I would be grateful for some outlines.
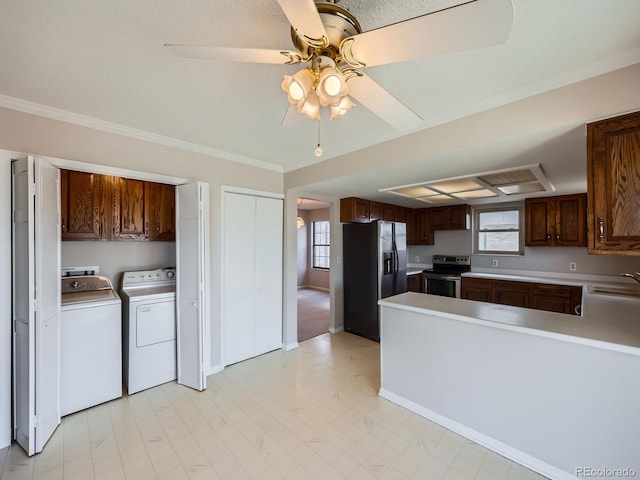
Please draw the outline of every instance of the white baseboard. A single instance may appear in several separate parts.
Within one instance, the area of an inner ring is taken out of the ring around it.
[[[327,288],[310,285],[304,285],[302,286],[298,286],[298,289],[309,289],[321,291],[329,293],[331,289]]]
[[[224,369],[224,365],[220,364],[212,366],[211,366],[205,371],[205,375],[208,376],[213,375],[220,372]]]
[[[334,328],[330,327],[329,330],[330,333],[335,334],[340,332],[344,330],[344,327],[340,327]]]
[[[296,341],[297,342],[292,342],[284,344],[283,342],[282,348],[283,350],[288,351],[295,349],[299,347],[299,343]]]
[[[468,439],[512,460],[517,463],[526,467],[548,478],[556,480],[575,480],[575,476],[515,448],[439,414],[429,409],[396,394],[381,388],[379,392],[380,396],[463,436]]]

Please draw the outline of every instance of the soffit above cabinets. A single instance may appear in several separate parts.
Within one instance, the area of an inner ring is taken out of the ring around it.
[[[544,174],[539,164],[481,173],[465,176],[382,189],[378,191],[399,195],[430,204],[451,203],[493,198],[497,200],[507,198],[512,195],[537,192],[553,192],[554,188]]]

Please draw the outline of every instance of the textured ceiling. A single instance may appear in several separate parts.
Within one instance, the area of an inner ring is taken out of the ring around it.
[[[280,85],[283,74],[295,72],[297,67],[186,59],[172,55],[163,48],[164,42],[246,47],[291,48],[289,25],[275,0],[234,1],[190,0],[171,1],[153,0],[66,1],[1,0],[0,13],[0,106],[16,99],[185,142],[185,146],[223,157],[289,171],[319,161],[313,154],[316,142],[316,123],[296,114],[285,116],[288,104]],[[511,35],[504,45],[367,69],[366,73],[424,119],[418,131],[640,61],[640,0],[514,0],[514,21]],[[325,160],[403,136],[361,105],[336,121],[322,120],[320,128]],[[340,3],[357,17],[365,31],[461,3],[457,0],[390,1],[372,0],[344,0]]]

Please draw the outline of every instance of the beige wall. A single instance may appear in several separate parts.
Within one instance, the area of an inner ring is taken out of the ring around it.
[[[304,220],[304,226],[297,229],[297,283],[298,287],[306,286],[309,261],[308,250],[309,252],[308,243],[309,239],[308,230],[309,219],[308,218],[309,211],[305,210],[298,210],[296,214]]]

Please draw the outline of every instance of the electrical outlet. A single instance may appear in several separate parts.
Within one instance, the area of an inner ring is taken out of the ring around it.
[[[418,255],[417,254],[414,258],[414,261],[418,263],[420,260]]]
[[[570,262],[569,265],[569,270],[572,271],[576,271],[577,267],[577,266],[576,262]]]
[[[492,267],[498,267],[498,259],[493,259],[492,262]]]

